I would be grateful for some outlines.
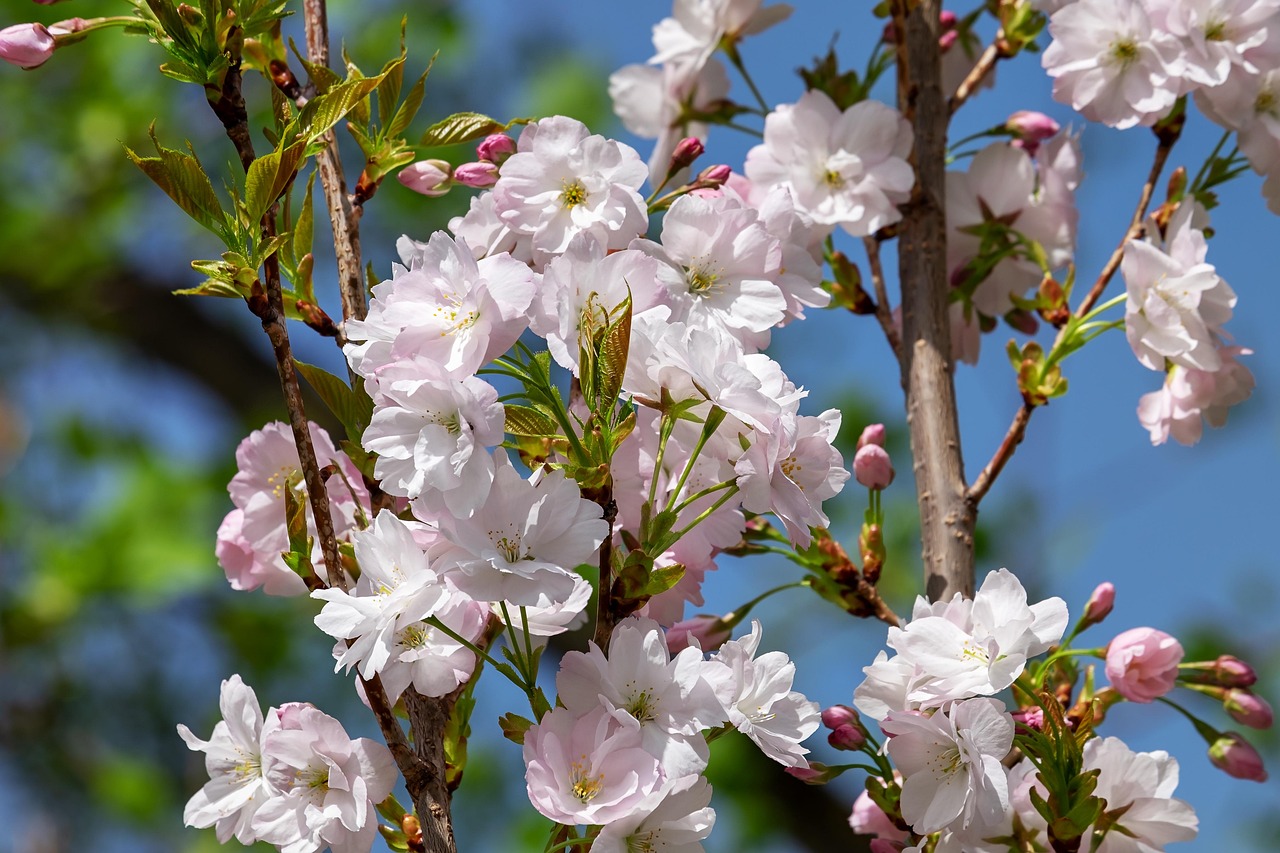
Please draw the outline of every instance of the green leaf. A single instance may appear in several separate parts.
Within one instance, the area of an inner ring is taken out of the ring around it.
[[[388,62],[383,68],[381,73],[383,78],[377,88],[378,110],[378,121],[384,127],[388,124],[398,102],[403,83],[404,71],[404,65],[406,57],[402,29],[401,53],[399,57]]]
[[[534,437],[555,436],[560,432],[559,426],[553,418],[534,408],[512,404],[505,404],[505,431],[513,435]]]
[[[151,129],[151,138],[157,152],[158,157],[141,157],[126,146],[126,155],[185,212],[195,221],[216,234],[223,236],[226,229],[226,215],[207,174],[189,146],[190,154],[162,147],[154,136],[154,124]]]
[[[655,569],[650,573],[648,581],[643,590],[643,596],[655,596],[673,588],[682,578],[686,571],[685,566],[680,564],[674,564]]]
[[[534,723],[530,720],[512,712],[502,715],[498,720],[503,736],[517,744],[523,745],[526,732]]]
[[[384,137],[393,138],[398,136],[406,130],[416,116],[423,102],[425,95],[425,85],[439,51],[432,56],[427,68],[410,90],[384,130]]]
[[[313,190],[316,174],[314,169],[308,179],[303,204],[292,233],[292,246],[293,254],[301,267],[304,258],[311,254],[314,237],[314,219]],[[305,293],[300,291],[299,295],[311,302],[316,301],[309,287]],[[308,275],[308,285],[311,281]]]
[[[630,293],[626,299],[616,310],[621,314],[607,327],[600,345],[599,354],[596,364],[597,376],[596,390],[600,414],[612,409],[619,396],[628,359],[632,317],[632,303]]]
[[[294,359],[295,366],[342,424],[347,431],[349,438],[358,440],[371,419],[373,408],[372,402],[361,385],[354,390],[341,379],[316,366]]]
[[[505,124],[485,115],[473,112],[460,112],[452,115],[432,125],[426,132],[419,143],[424,146],[441,146],[457,144],[473,141],[492,134],[503,132],[518,124],[528,124],[533,118],[521,118],[513,119]]]

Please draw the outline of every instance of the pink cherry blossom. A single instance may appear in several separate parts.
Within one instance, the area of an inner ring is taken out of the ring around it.
[[[0,59],[24,69],[31,69],[40,66],[52,56],[56,46],[55,38],[44,25],[37,23],[23,23],[13,25],[0,30]]]
[[[1210,745],[1209,756],[1212,763],[1232,777],[1252,781],[1265,782],[1269,778],[1262,757],[1252,745],[1236,732],[1228,732],[1223,734]]]
[[[1156,629],[1143,627],[1128,630],[1115,637],[1107,647],[1105,672],[1113,687],[1125,698],[1138,703],[1149,703],[1173,689],[1184,652],[1180,643],[1173,637]]]
[[[1171,796],[1178,784],[1179,770],[1177,761],[1164,751],[1134,752],[1117,737],[1092,738],[1084,747],[1084,770],[1099,770],[1095,795],[1105,799],[1108,813],[1120,813],[1117,823],[1106,835],[1097,849],[1100,853],[1129,853],[1136,850],[1163,850],[1167,844],[1196,838],[1198,821],[1190,805]]]
[[[609,77],[609,91],[615,113],[629,131],[641,137],[655,139],[654,148],[648,162],[650,184],[656,186],[666,179],[677,141],[686,136],[705,141],[710,125],[689,116],[712,111],[729,94],[730,84],[724,65],[712,59],[692,76],[673,64],[660,67],[637,64],[624,66]],[[682,180],[678,173],[674,180]]]
[[[1221,367],[1213,372],[1172,366],[1160,390],[1146,394],[1140,400],[1137,412],[1139,421],[1149,431],[1152,445],[1162,445],[1171,437],[1183,445],[1193,445],[1199,441],[1203,432],[1202,419],[1215,428],[1225,425],[1230,407],[1249,399],[1255,386],[1255,380],[1248,368],[1235,359],[1238,355],[1252,355],[1252,350],[1240,347],[1221,347],[1217,352]]]

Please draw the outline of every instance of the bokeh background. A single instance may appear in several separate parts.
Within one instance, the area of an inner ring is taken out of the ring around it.
[[[230,170],[234,155],[198,91],[160,77],[158,48],[108,31],[61,52],[37,72],[0,68],[0,476],[0,853],[211,851],[214,835],[181,827],[182,804],[204,781],[202,762],[174,734],[179,721],[205,734],[215,721],[219,680],[239,671],[266,704],[310,700],[344,720],[351,734],[377,735],[345,678],[331,674],[330,642],[310,625],[313,603],[231,592],[213,558],[213,533],[227,509],[234,447],[247,432],[283,415],[266,339],[241,303],[169,295],[198,281],[188,262],[219,250],[123,157],[122,144],[142,151],[151,120],[167,144],[188,137],[212,170]],[[1117,611],[1094,635],[1099,647],[1120,629],[1149,624],[1177,634],[1194,656],[1230,651],[1258,665],[1268,697],[1280,682],[1276,530],[1280,361],[1270,329],[1280,309],[1273,257],[1280,223],[1264,209],[1257,177],[1248,174],[1223,191],[1209,257],[1241,296],[1231,330],[1254,355],[1258,392],[1195,448],[1151,448],[1133,410],[1161,378],[1137,364],[1120,333],[1112,332],[1066,363],[1072,391],[1033,418],[1027,439],[984,506],[980,526],[980,572],[1010,566],[1038,596],[1062,595],[1075,613],[1101,580],[1119,587]],[[638,146],[612,116],[605,88],[609,71],[650,56],[650,27],[670,11],[665,3],[331,0],[332,31],[362,67],[373,69],[396,53],[400,16],[408,14],[411,75],[440,50],[416,130],[460,108],[501,116],[570,114]],[[883,587],[901,613],[919,588],[916,521],[896,367],[873,319],[817,312],[776,335],[773,354],[811,394],[807,411],[842,406],[849,443],[870,420],[887,421],[900,476],[888,493],[891,551]],[[717,742],[711,772],[719,818],[709,851],[826,851],[860,848],[843,823],[861,780],[848,777],[825,789],[802,787],[734,738]],[[1280,784],[1233,781],[1212,767],[1191,727],[1169,708],[1120,706],[1106,727],[1139,749],[1168,749],[1183,767],[1180,792],[1201,814],[1201,837],[1177,850],[1280,850]],[[466,781],[455,803],[460,850],[541,850],[547,824],[527,806],[518,749],[500,737],[493,719],[520,698],[493,677],[482,680]],[[762,605],[766,644],[796,657],[798,688],[824,705],[847,701],[885,636],[881,624],[854,622],[805,590],[794,590]],[[881,31],[867,4],[798,0],[792,19],[743,45],[747,62],[770,103],[794,102],[803,89],[795,71],[834,45],[845,67],[860,67]],[[1154,144],[1147,131],[1085,130],[1079,261],[1082,277],[1092,279],[1125,227]],[[970,477],[987,461],[1019,403],[1000,328],[985,339],[982,364],[957,372],[965,456]],[[423,239],[466,205],[465,193],[428,201],[389,182],[366,209],[364,255],[386,276],[399,233]],[[982,92],[955,120],[955,138],[1000,122],[1014,109],[1042,109],[1069,125],[1033,55],[999,67],[996,90]],[[799,578],[798,568],[762,559],[725,562],[706,584],[707,611],[724,613],[766,587]],[[83,0],[49,9],[21,0],[0,0],[0,24],[124,12],[123,3]],[[1171,161],[1196,170],[1219,133],[1195,113]],[[716,128],[706,160],[738,166],[754,139]],[[337,350],[300,326],[293,334],[300,358],[340,370]],[[861,493],[854,488],[833,507],[833,530],[852,546]],[[1188,695],[1186,704],[1227,729],[1213,704]],[[258,78],[246,86],[251,103],[266,104],[266,85]],[[1277,765],[1277,740],[1268,733],[1257,738]],[[818,736],[815,757],[836,760]],[[431,152],[465,161],[469,150]]]

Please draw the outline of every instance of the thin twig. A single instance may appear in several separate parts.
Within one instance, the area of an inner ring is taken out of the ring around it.
[[[608,526],[605,537],[600,547],[598,565],[599,574],[597,612],[594,636],[595,643],[603,651],[607,651],[616,619],[612,594],[612,550],[613,526],[617,516],[617,505],[613,498],[611,481],[603,490],[597,501],[602,506],[602,515]]]
[[[950,115],[954,115],[958,110],[973,94],[991,72],[999,59],[1003,58],[1007,55],[999,47],[1004,35],[1002,30],[997,32],[995,39],[983,52],[974,66],[966,76],[948,102],[948,110]],[[954,49],[964,49],[958,43]]]
[[[317,170],[326,200],[333,232],[344,320],[365,318],[367,312],[359,235],[359,222],[363,207],[354,203],[347,191],[336,134],[331,130],[324,136],[325,146],[316,156]],[[329,63],[329,43],[325,0],[303,0],[308,60],[313,64],[327,67]],[[308,84],[307,95],[314,95],[313,84]]]
[[[1121,264],[1127,242],[1140,238],[1144,230],[1144,220],[1158,181],[1177,137],[1176,133],[1161,133],[1149,174],[1142,188],[1137,206],[1126,231],[1087,294],[1074,312],[1077,317],[1084,317],[1098,301]],[[991,459],[979,474],[967,491],[966,498],[975,509],[988,492],[1024,437],[1028,423],[1036,407],[1025,401],[1016,413],[1004,438]],[[1065,325],[1059,331],[1054,345],[1055,349],[1063,340],[1067,330]]]
[[[880,242],[873,237],[869,236],[862,239],[867,253],[870,272],[876,296],[876,317],[895,356],[901,360],[901,338],[898,330],[894,323],[890,309],[884,272],[880,255]]]

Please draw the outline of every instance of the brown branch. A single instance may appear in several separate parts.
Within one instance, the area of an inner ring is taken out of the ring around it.
[[[1144,220],[1157,183],[1178,136],[1180,125],[1170,129],[1156,130],[1159,140],[1148,176],[1141,190],[1139,200],[1127,229],[1088,292],[1074,312],[1077,318],[1083,318],[1096,304],[1121,264],[1126,244],[1142,236],[1145,227]],[[1024,437],[1027,426],[1036,407],[1024,400],[1000,445],[991,459],[968,489],[966,499],[976,513],[978,505],[988,492]],[[1055,349],[1064,341],[1067,326],[1063,325],[1053,343]]]
[[[333,234],[344,320],[365,318],[367,312],[359,235],[359,221],[363,207],[354,203],[347,191],[336,134],[331,129],[325,136],[325,146],[316,156],[317,170],[325,197]],[[308,59],[313,65],[329,66],[329,43],[325,0],[303,0]],[[308,85],[308,93],[313,94],[313,85]]]
[[[417,767],[421,769],[416,778],[406,777],[406,784],[415,805],[415,811],[421,827],[424,848],[431,853],[456,853],[457,849],[451,822],[451,792],[448,785],[444,748],[444,735],[457,700],[467,685],[463,685],[446,697],[435,698],[421,696],[412,686],[405,691],[404,700],[414,738]]]
[[[987,76],[991,73],[999,59],[1006,58],[1008,54],[1000,48],[1004,34],[1002,30],[997,32],[995,39],[983,52],[974,66],[966,76],[948,102],[948,114],[953,115],[971,97]],[[956,48],[962,49],[957,43]]]
[[[611,479],[602,490],[602,494],[597,497],[597,503],[601,506],[603,519],[607,522],[608,530],[599,550],[598,569],[599,573],[597,611],[594,638],[595,643],[602,651],[607,652],[617,616],[615,612],[612,591],[613,580],[612,569],[612,550],[613,526],[617,516],[618,507],[613,498]]]
[[[880,252],[880,242],[872,236],[862,238],[867,253],[870,272],[876,296],[876,306],[875,315],[895,356],[901,361],[901,337],[892,317]]]
[[[903,323],[901,366],[920,515],[926,593],[931,601],[950,598],[956,591],[972,597],[974,586],[974,530],[976,516],[966,496],[951,354],[945,224],[945,175],[948,110],[941,86],[939,39],[940,0],[894,0],[894,22],[904,36],[898,40],[899,109],[913,125],[914,145],[911,160],[916,179],[911,200],[904,207],[900,230],[899,257]]]

